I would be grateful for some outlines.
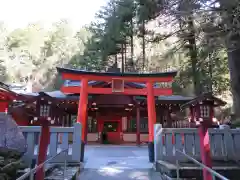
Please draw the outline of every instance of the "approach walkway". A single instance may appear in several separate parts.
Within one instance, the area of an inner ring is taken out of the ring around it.
[[[148,154],[147,147],[125,146],[120,146],[104,145],[98,146],[94,145],[86,146],[85,153],[85,159],[84,168],[83,172],[79,175],[79,180],[90,180],[94,179],[99,180],[141,180],[161,180],[160,174],[154,171],[153,166],[148,160]]]

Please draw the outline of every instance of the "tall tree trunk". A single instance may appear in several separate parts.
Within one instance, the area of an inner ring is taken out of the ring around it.
[[[227,35],[226,44],[227,49],[229,70],[230,72],[231,86],[233,98],[233,107],[234,113],[239,119],[240,117],[240,70],[239,72],[240,67],[240,63],[239,59],[240,55],[240,39],[238,23],[237,25],[233,23],[237,21],[240,22],[239,16],[235,14],[240,11],[239,10],[239,1],[237,0],[227,1],[223,0],[219,0],[220,4],[220,6],[226,10],[222,17],[225,21],[223,22],[226,22],[226,27],[228,27],[231,32],[231,36]]]
[[[121,50],[122,62],[122,73],[124,73],[124,67],[125,69],[124,60],[124,44],[122,42],[121,46]]]
[[[115,64],[118,64],[118,58],[116,53],[115,58]]]
[[[131,22],[131,38],[130,36],[131,40],[131,61],[130,66],[134,66],[134,59],[133,61],[134,53],[134,46],[133,42],[134,44],[133,39],[133,27],[134,29],[133,24],[133,19],[132,17],[130,24]]]
[[[127,69],[129,65],[127,59],[127,45],[125,42],[124,47],[124,58],[125,62],[124,60],[125,68],[126,71],[126,67]]]
[[[209,62],[209,91],[212,92],[213,90],[213,60],[214,54],[210,53],[212,54],[209,54],[208,58]]]
[[[142,49],[143,63],[143,71],[145,68],[146,64],[145,49],[145,45],[146,47],[145,42],[145,20],[143,20],[142,29]]]
[[[228,49],[228,60],[229,68],[230,72],[231,84],[233,99],[233,104],[234,114],[236,114],[240,119],[240,70],[240,63],[239,59],[240,55],[240,45],[239,43],[239,47],[234,50],[232,49]],[[240,37],[239,40],[240,42]]]
[[[194,90],[196,95],[199,95],[201,92],[199,78],[199,73],[197,67],[197,52],[196,39],[196,35],[194,25],[193,17],[191,16],[190,15],[187,22],[189,33],[188,38],[189,46],[189,50],[191,61],[193,77]]]

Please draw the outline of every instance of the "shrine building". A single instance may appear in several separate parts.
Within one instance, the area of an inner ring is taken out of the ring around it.
[[[36,110],[38,99],[46,99],[50,101],[54,107],[51,114],[53,121],[51,126],[71,126],[76,122],[81,122],[83,126],[83,137],[82,141],[89,143],[103,143],[102,133],[105,132],[107,135],[107,142],[113,144],[119,144],[130,143],[139,144],[153,141],[153,125],[157,122],[163,124],[164,127],[172,127],[177,128],[189,126],[189,122],[184,117],[176,116],[180,111],[180,106],[193,99],[193,97],[187,97],[176,95],[172,95],[172,82],[177,72],[145,73],[147,74],[131,73],[109,72],[104,73],[92,72],[61,68],[58,68],[58,71],[64,81],[60,90],[49,92],[30,93],[14,94],[20,100],[9,101],[9,111],[18,124],[32,126],[38,125],[35,119],[37,113]]]

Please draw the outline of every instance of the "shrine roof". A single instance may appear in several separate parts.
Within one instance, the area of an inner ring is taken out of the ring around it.
[[[196,97],[190,101],[183,105],[182,106],[181,108],[183,109],[188,107],[191,106],[195,105],[201,102],[207,101],[211,101],[214,102],[214,106],[216,107],[219,106],[223,106],[227,104],[226,102],[215,96],[210,92],[209,93],[205,93],[201,95]]]
[[[22,93],[21,95],[36,97],[40,96],[41,94],[45,95],[44,94],[53,98],[64,100],[77,100],[79,99],[79,95],[73,94],[65,94],[60,91],[53,91],[49,92],[44,92],[28,93]]]
[[[154,99],[161,101],[190,101],[194,99],[194,97],[185,96],[177,95],[170,95],[168,96],[158,96]],[[136,96],[136,100],[146,100],[146,97],[144,96]]]
[[[189,101],[194,99],[194,97],[190,97],[178,95],[173,95],[169,96],[158,96],[158,100],[166,100],[181,101]]]
[[[19,94],[21,95],[37,97],[38,96],[41,94],[44,94],[53,98],[55,98],[61,100],[78,100],[79,98],[79,94],[65,94],[60,91],[51,91],[49,92],[43,92],[29,93]],[[169,102],[173,101],[177,101],[188,102],[193,100],[195,98],[193,97],[184,96],[178,95],[173,95],[169,96],[160,96],[156,97],[156,101],[169,101]],[[138,100],[146,100],[146,97],[144,96],[135,96],[135,99]],[[92,98],[92,96],[89,96],[89,98]]]
[[[2,82],[0,82],[0,95],[1,99],[9,98],[13,100],[16,99],[20,99],[24,97],[21,96],[17,93],[11,90],[10,86]]]
[[[75,69],[63,68],[57,67],[57,71],[60,73],[68,73],[82,75],[88,75],[103,76],[107,76],[124,77],[172,77],[176,76],[177,72],[177,71],[162,72],[156,73],[128,73],[110,72],[99,72],[87,71]]]

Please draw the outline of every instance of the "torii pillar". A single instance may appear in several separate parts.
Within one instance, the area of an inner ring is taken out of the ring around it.
[[[83,128],[82,127],[81,142],[81,162],[85,161],[84,160],[84,153],[86,141],[86,137],[87,133],[84,131],[86,131],[87,121],[87,114],[88,94],[87,90],[88,86],[88,80],[87,78],[83,78],[81,81],[81,87],[79,99],[78,111],[77,122],[81,123]]]
[[[147,101],[148,117],[148,121],[149,137],[148,148],[149,156],[149,160],[150,162],[154,162],[154,125],[156,122],[156,114],[155,99],[154,94],[153,83],[151,82],[147,82]]]

